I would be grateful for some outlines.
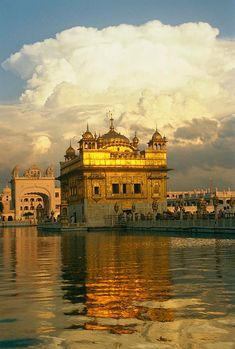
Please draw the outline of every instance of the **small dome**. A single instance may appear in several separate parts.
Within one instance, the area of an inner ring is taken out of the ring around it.
[[[133,144],[136,145],[139,143],[139,140],[135,132],[135,135],[132,141],[133,141]]]
[[[87,140],[92,139],[94,139],[94,137],[90,131],[89,130],[88,124],[87,123],[87,128],[86,132],[82,135],[82,138]]]
[[[71,157],[75,156],[75,149],[70,145],[66,151],[66,155],[67,157]]]
[[[157,128],[152,137],[152,141],[154,142],[157,141],[162,140],[162,136],[161,135],[158,131]]]
[[[87,132],[87,131],[82,135],[83,139],[93,139],[94,138],[91,132]]]
[[[3,194],[9,195],[11,192],[11,190],[8,185],[3,189]]]

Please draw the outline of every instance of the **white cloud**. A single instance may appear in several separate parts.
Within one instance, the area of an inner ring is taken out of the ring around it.
[[[42,42],[23,46],[21,50],[4,62],[3,67],[14,71],[27,81],[27,89],[22,93],[21,101],[38,105],[47,105],[52,107],[91,104],[122,104],[126,112],[135,111],[142,114],[144,118],[156,118],[189,119],[201,113],[205,115],[217,115],[218,109],[214,107],[215,100],[219,100],[218,106],[220,112],[231,112],[230,108],[234,108],[234,96],[227,84],[231,85],[231,72],[234,77],[235,61],[235,42],[217,39],[218,30],[205,23],[189,23],[177,26],[164,25],[158,21],[153,21],[140,26],[123,25],[105,28],[101,30],[94,28],[76,27],[57,34],[55,39],[48,39]],[[145,108],[138,110],[139,100]]]
[[[80,137],[88,121],[91,129],[102,132],[107,128],[107,118],[104,114],[110,109],[113,113],[116,123],[126,135],[132,136],[136,127],[145,142],[150,138],[152,130],[156,126],[174,142],[174,130],[186,125],[195,119],[212,120],[221,119],[235,112],[234,88],[235,84],[235,41],[218,38],[218,30],[205,23],[188,23],[177,26],[165,25],[158,21],[152,21],[140,26],[126,25],[110,27],[99,30],[95,28],[75,27],[57,34],[55,38],[51,38],[31,45],[24,45],[20,51],[12,55],[3,63],[3,67],[18,74],[27,84],[20,98],[21,105],[0,107],[1,120],[0,124],[9,130],[16,127],[21,138],[18,144],[28,154],[24,159],[32,160],[45,159],[49,161],[62,159],[69,140],[75,136]],[[17,151],[10,149],[11,159],[15,159]],[[182,147],[190,140],[181,139]],[[204,144],[204,135],[200,140],[200,147]]]
[[[42,154],[47,153],[51,146],[51,142],[48,136],[42,135],[35,137],[32,143],[33,147],[33,150],[35,154]]]

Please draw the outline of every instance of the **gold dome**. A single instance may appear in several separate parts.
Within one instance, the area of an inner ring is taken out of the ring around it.
[[[154,142],[157,141],[162,140],[162,136],[161,135],[158,131],[157,128],[152,137],[152,141]]]
[[[139,141],[139,139],[136,134],[136,133],[135,131],[135,135],[132,141],[133,141],[133,145],[138,145]]]
[[[66,151],[66,156],[69,157],[75,156],[75,149],[70,145]]]
[[[128,144],[129,146],[130,142],[129,139],[125,136],[119,133],[118,133],[114,130],[113,119],[113,118],[110,119],[111,125],[110,123],[110,128],[109,132],[101,136],[102,140],[103,140],[104,144],[110,143],[114,143],[117,144],[119,143],[124,144]]]
[[[82,135],[82,138],[86,140],[93,139],[94,139],[94,137],[90,131],[89,130],[88,124],[87,123],[87,128],[86,132]]]

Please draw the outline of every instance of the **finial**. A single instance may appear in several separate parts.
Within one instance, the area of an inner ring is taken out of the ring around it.
[[[113,123],[114,119],[113,119],[111,111],[109,110],[106,115],[108,115],[106,116],[110,118],[110,130],[113,131],[114,129],[114,124]]]
[[[70,140],[70,148],[71,146],[71,138]]]
[[[113,131],[114,129],[113,120],[114,122],[114,120],[111,116],[110,121],[110,130]]]
[[[87,132],[89,132],[89,126],[87,121]]]

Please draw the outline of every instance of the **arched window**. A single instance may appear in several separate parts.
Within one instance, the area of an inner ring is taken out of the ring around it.
[[[158,183],[154,185],[153,190],[154,195],[155,194],[159,194],[159,184]]]

